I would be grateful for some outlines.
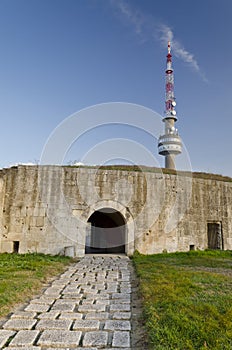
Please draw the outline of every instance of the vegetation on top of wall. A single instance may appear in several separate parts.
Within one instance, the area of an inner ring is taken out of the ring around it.
[[[203,172],[196,172],[176,170],[164,168],[152,167],[141,165],[142,166],[134,165],[101,165],[97,166],[91,165],[79,165],[72,164],[74,165],[62,165],[62,167],[69,168],[77,168],[107,170],[123,171],[132,172],[143,172],[158,173],[170,175],[174,175],[191,177],[201,179],[220,181],[227,182],[232,182],[232,178],[231,177],[218,174],[207,173]],[[24,165],[20,166],[32,168],[34,167],[39,168],[39,165],[30,166]],[[4,172],[8,169],[4,168],[5,169],[0,169],[0,175],[2,171]],[[19,166],[14,166],[10,168],[11,169],[17,169]]]
[[[172,175],[188,176],[190,177],[203,179],[221,181],[228,182],[232,182],[232,178],[228,176],[224,176],[219,174],[206,173],[202,172],[178,171],[171,169],[145,166],[141,165],[142,166],[134,165],[103,165],[99,166],[83,165],[71,165],[66,167],[82,168],[86,168],[104,170],[109,170],[139,172],[143,172],[160,173]]]

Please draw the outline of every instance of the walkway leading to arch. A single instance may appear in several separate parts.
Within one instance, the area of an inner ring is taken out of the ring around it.
[[[129,257],[122,255],[87,255],[77,263],[73,265],[47,288],[41,296],[31,300],[29,304],[14,312],[11,316],[2,326],[0,330],[0,348],[5,348],[11,350],[25,349],[30,350],[53,350],[82,349],[89,350],[106,349],[117,350],[122,349],[127,350],[131,349],[131,285],[130,264]]]

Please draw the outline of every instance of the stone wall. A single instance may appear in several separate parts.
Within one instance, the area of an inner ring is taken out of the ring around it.
[[[83,256],[85,249],[85,237],[91,228],[88,219],[95,211],[104,208],[111,208],[120,212],[125,220],[126,230],[126,252],[129,256],[136,250],[146,254],[156,253],[164,251],[186,251],[190,249],[204,249],[208,247],[208,223],[219,223],[222,230],[222,241],[224,249],[232,249],[232,181],[217,180],[212,176],[207,179],[183,174],[163,174],[161,169],[149,171],[107,170],[87,167],[83,168],[52,166],[19,166],[0,170],[0,252],[11,252],[17,249],[19,253],[36,252],[55,254],[62,254],[71,248],[76,256]]]

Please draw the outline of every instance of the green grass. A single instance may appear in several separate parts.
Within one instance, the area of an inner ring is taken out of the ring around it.
[[[72,259],[66,257],[54,256],[39,254],[0,254],[0,318],[8,314],[17,303],[24,303],[36,293],[40,291],[45,283],[52,277],[61,273],[65,269]]]
[[[232,349],[232,252],[226,251],[193,251],[186,253],[161,254],[146,256],[138,254],[134,255],[133,259],[140,282],[140,289],[144,307],[144,320],[148,335],[150,349],[164,350],[168,349],[172,350],[203,349],[227,350]]]

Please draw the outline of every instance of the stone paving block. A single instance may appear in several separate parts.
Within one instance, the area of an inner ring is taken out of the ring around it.
[[[76,294],[76,295],[80,294],[80,288],[74,287],[70,288],[72,287],[67,287],[60,293],[63,294]]]
[[[95,300],[94,298],[87,298],[89,299],[84,299],[81,301],[81,305],[93,304]]]
[[[79,287],[79,282],[72,280],[70,280],[70,283],[65,287],[68,288],[74,288],[78,289]]]
[[[120,285],[122,287],[131,287],[131,283],[129,282],[121,282]]]
[[[36,324],[37,320],[35,319],[20,319],[14,318],[16,319],[9,319],[3,326],[4,329],[15,330],[32,329],[35,324]]]
[[[51,285],[52,288],[60,288],[62,286],[66,287],[70,282],[70,279],[68,278],[64,279],[59,279],[54,281]]]
[[[66,319],[79,320],[83,318],[83,314],[75,312],[62,312],[59,317],[59,319]]]
[[[88,291],[84,291],[83,294],[85,297],[94,297],[98,292],[98,290],[92,289]]]
[[[81,312],[85,313],[86,312],[96,311],[101,312],[105,311],[106,306],[104,305],[89,304],[91,305],[86,304],[88,305],[79,305],[78,307],[78,311]]]
[[[73,330],[80,330],[84,331],[91,330],[99,330],[100,324],[101,323],[97,320],[90,320],[84,319],[86,320],[79,320],[75,321],[73,326]]]
[[[30,301],[30,304],[43,304],[52,305],[55,301],[57,299],[51,298],[47,298],[45,295],[44,297],[33,299]]]
[[[48,312],[42,313],[38,315],[38,318],[41,319],[56,319],[60,314],[60,312],[58,311],[50,311]]]
[[[15,331],[6,330],[2,330],[1,328],[0,333],[0,348],[2,348],[9,340],[15,333]]]
[[[93,332],[89,332],[85,333],[83,340],[83,345],[84,347],[89,346],[105,347],[107,346],[108,338],[108,332],[100,331],[91,331]]]
[[[130,288],[120,288],[121,293],[132,293],[132,289]]]
[[[24,350],[22,349],[26,350],[41,350],[41,347],[33,346],[27,346],[26,349],[25,348],[20,346],[21,347],[10,347],[5,349],[14,350]],[[61,350],[60,348],[59,350]]]
[[[78,293],[69,293],[65,294],[62,294],[62,299],[73,299],[78,300],[82,298],[82,295]]]
[[[36,312],[24,311],[15,311],[11,316],[11,318],[31,318],[29,319],[35,318],[37,314]]]
[[[26,311],[39,312],[39,313],[46,312],[50,309],[50,305],[46,304],[37,304],[33,303],[35,304],[29,304],[24,310]]]
[[[111,305],[110,306],[110,311],[130,311],[130,304],[113,304]]]
[[[130,321],[118,320],[107,320],[105,323],[104,330],[119,330],[124,331],[131,330],[131,325]]]
[[[130,277],[128,276],[122,276],[120,280],[118,281],[130,281]]]
[[[71,320],[63,319],[58,319],[54,320],[50,319],[43,319],[38,322],[36,326],[36,329],[40,330],[53,329],[58,329],[69,330],[72,324],[72,322]]]
[[[110,303],[110,301],[108,300],[100,299],[98,300],[97,298],[96,303],[96,305],[109,305]]]
[[[67,348],[68,347],[62,348],[64,347],[60,348],[61,347],[57,348],[53,348],[55,347],[49,348],[46,347],[46,349],[44,348],[43,350],[83,350],[83,347]],[[93,349],[93,347],[89,348],[91,347],[86,348],[85,346],[84,350],[98,350],[98,349],[94,347]],[[118,349],[113,349],[116,350]],[[128,349],[123,349],[126,350]],[[22,350],[21,348],[20,350]],[[27,348],[26,350],[28,350]]]
[[[115,331],[113,335],[112,347],[126,348],[130,347],[130,332],[116,331]]]
[[[114,319],[122,320],[125,319],[129,319],[127,320],[131,319],[131,312],[115,312],[112,317]]]
[[[95,286],[96,290],[101,291],[105,291],[106,290],[105,286]]]
[[[117,292],[118,288],[119,287],[108,287],[104,290],[108,293],[112,293]]]
[[[104,320],[109,318],[109,313],[107,312],[90,312],[86,314],[86,319],[91,319]]]
[[[108,348],[108,350],[122,350],[122,349],[123,348],[123,350],[134,350],[135,349],[127,348],[122,347],[118,348],[119,347],[115,348],[116,347],[112,348]],[[61,350],[60,348],[59,350]],[[46,350],[47,350],[47,349],[46,348]],[[76,349],[75,348],[75,350],[76,350]],[[142,350],[142,349],[141,348],[141,350]]]
[[[36,339],[39,334],[39,331],[35,330],[20,330],[13,339],[10,343],[10,346],[21,346],[25,347],[26,346],[32,346]]]
[[[56,298],[47,296],[43,294],[40,298],[33,299],[31,302],[33,302],[37,304],[46,304],[51,305],[55,302]]]
[[[75,307],[76,307],[76,303],[74,302],[67,302],[60,299],[61,300],[57,300],[53,306],[51,308],[52,312],[53,310],[56,311],[67,311],[71,312],[74,311]]]
[[[44,293],[46,296],[55,297],[59,297],[63,289],[63,288],[50,287],[49,289],[48,287]]]
[[[93,288],[92,284],[90,285],[84,284],[80,286],[81,292],[87,291],[86,292],[93,290]]]
[[[79,331],[75,331],[55,330],[45,330],[41,335],[38,341],[38,345],[42,347],[50,347],[54,348],[55,346],[60,347],[72,348],[79,345],[81,337],[81,332]]]
[[[112,295],[112,299],[129,299],[129,300],[131,299],[131,295],[128,293],[113,293]]]
[[[108,350],[122,350],[122,349],[123,348],[123,350],[134,350],[135,349],[127,348],[129,347],[125,348],[123,347],[118,348],[119,347],[115,348],[116,347],[112,348],[108,348]],[[61,350],[60,348],[59,350]],[[47,350],[47,349],[46,348],[46,350]],[[75,350],[76,350],[76,349],[75,348]],[[141,350],[142,350],[142,349],[141,348]]]
[[[61,298],[56,300],[54,304],[55,305],[63,304],[66,303],[71,305],[72,303],[72,305],[75,304],[75,305],[80,303],[81,298],[73,298],[67,297],[69,298],[62,298],[64,297]]]
[[[111,302],[109,303],[114,304],[120,304],[118,303],[123,304],[130,304],[131,300],[130,302],[130,299],[113,299],[109,301]]]
[[[71,298],[69,297],[63,298],[63,295],[62,298],[57,299],[54,304],[55,305],[66,303],[75,304],[79,304],[79,303],[81,299],[82,298]]]

